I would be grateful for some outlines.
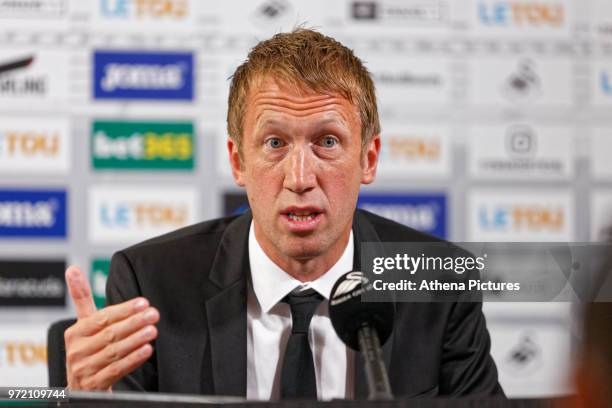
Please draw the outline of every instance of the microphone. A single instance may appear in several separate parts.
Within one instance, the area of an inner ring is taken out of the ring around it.
[[[361,295],[373,289],[371,284],[361,271],[354,271],[344,274],[335,284],[330,295],[329,308],[329,315],[333,326],[340,339],[349,347],[356,351],[360,351],[364,358],[369,391],[368,400],[381,400],[393,398],[387,372],[383,360],[381,347],[388,339],[392,333],[395,311],[393,303],[389,302],[361,302]]]

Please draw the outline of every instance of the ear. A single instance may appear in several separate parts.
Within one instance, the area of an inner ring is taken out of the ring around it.
[[[230,136],[227,141],[227,145],[229,157],[230,165],[232,170],[232,174],[235,182],[238,186],[245,187],[243,171],[241,163],[241,160],[237,145]]]
[[[373,136],[367,146],[362,158],[362,173],[361,184],[370,184],[375,180],[377,168],[378,159],[380,151],[381,145],[381,141],[380,134],[378,134]]]

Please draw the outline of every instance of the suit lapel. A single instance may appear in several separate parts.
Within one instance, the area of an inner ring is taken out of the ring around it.
[[[361,243],[370,242],[381,242],[377,232],[361,210],[356,210],[354,216],[353,223],[354,245],[354,255],[353,270],[357,271],[361,271]],[[366,399],[368,395],[368,387],[365,372],[365,367],[363,359],[360,353],[355,353],[354,392],[354,399]],[[383,350],[383,356],[386,368],[389,369],[391,360],[392,346],[394,336],[394,332],[382,348]]]
[[[222,237],[210,271],[209,280],[214,284],[205,289],[205,305],[210,343],[210,354],[212,370],[212,380],[216,395],[246,396],[247,325],[246,321],[247,279],[250,269],[248,251],[248,233],[251,221],[251,213],[247,212],[232,222],[225,231]]]

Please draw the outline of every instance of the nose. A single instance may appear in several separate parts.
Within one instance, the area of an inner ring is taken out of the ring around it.
[[[301,144],[295,144],[286,158],[285,170],[284,187],[297,194],[302,194],[311,190],[316,186],[315,158],[309,146]]]

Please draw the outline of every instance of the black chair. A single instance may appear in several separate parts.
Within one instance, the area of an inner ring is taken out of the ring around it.
[[[47,343],[48,369],[49,387],[58,387],[62,388],[67,386],[66,365],[66,354],[64,336],[65,330],[76,322],[76,319],[67,319],[58,321],[52,324],[48,330]]]

